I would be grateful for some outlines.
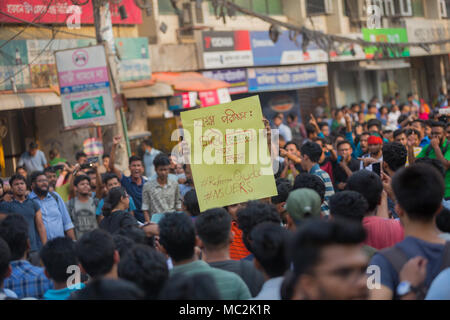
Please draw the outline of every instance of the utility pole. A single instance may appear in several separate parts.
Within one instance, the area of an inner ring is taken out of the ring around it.
[[[120,82],[118,74],[118,64],[116,59],[114,39],[111,17],[108,0],[92,0],[95,28],[97,44],[105,45],[108,63],[110,67],[112,82],[112,91],[114,96],[119,95],[121,91],[120,86]],[[116,117],[118,134],[123,137],[119,150],[126,150],[127,152],[121,152],[117,155],[118,163],[121,164],[122,169],[126,169],[128,166],[128,159],[131,155],[131,150],[128,135],[128,131],[125,116],[123,112],[122,107],[118,108],[114,108]]]

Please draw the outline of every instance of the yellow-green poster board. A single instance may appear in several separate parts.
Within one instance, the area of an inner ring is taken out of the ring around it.
[[[190,111],[182,112],[181,116],[184,133],[184,138],[190,147],[190,162],[196,191],[201,211],[233,204],[270,197],[277,194],[271,159],[269,153],[260,102],[258,95],[220,105]]]

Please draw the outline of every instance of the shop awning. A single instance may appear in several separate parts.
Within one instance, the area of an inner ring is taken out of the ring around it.
[[[152,78],[157,82],[161,82],[166,83],[172,86],[174,90],[182,92],[193,92],[208,91],[220,89],[225,88],[229,88],[231,85],[225,81],[217,80],[205,77],[199,73],[193,72],[173,73],[169,72],[167,73],[153,73]]]
[[[0,94],[0,111],[20,109],[38,107],[48,106],[61,105],[61,99],[56,93],[52,92],[36,92],[32,93],[28,93],[6,94]]]
[[[157,82],[152,85],[142,86],[144,87],[126,88],[122,88],[122,92],[127,99],[140,98],[148,98],[165,97],[174,96],[174,91],[170,85],[162,82]]]

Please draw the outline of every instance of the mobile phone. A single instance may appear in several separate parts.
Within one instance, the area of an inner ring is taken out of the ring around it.
[[[57,165],[52,167],[55,171],[62,170],[64,169],[64,165]]]
[[[343,157],[342,156],[338,156],[337,161],[338,165],[343,159]]]
[[[99,159],[99,157],[91,157],[87,159],[87,163],[91,164],[96,163],[98,163]]]
[[[373,163],[372,166],[372,171],[377,174],[377,175],[381,177],[381,163]]]

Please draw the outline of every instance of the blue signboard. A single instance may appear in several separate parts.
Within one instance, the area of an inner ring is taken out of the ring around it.
[[[321,65],[300,66],[265,68],[248,68],[248,82],[249,92],[273,91],[284,90],[291,90],[323,86],[327,86],[328,84],[327,68],[325,64],[319,64]]]
[[[203,76],[214,79],[223,81],[227,82],[232,85],[228,90],[230,94],[239,94],[248,92],[247,81],[247,70],[244,68],[239,68],[237,69],[231,69],[219,70],[207,71],[203,72]]]
[[[328,62],[328,56],[326,52],[319,49],[315,43],[312,42],[308,45],[306,53],[302,51],[302,35],[296,36],[297,44],[289,38],[289,31],[285,31],[281,33],[276,43],[271,40],[267,31],[252,31],[250,34],[251,49],[253,54],[254,66],[286,65],[293,64]]]

